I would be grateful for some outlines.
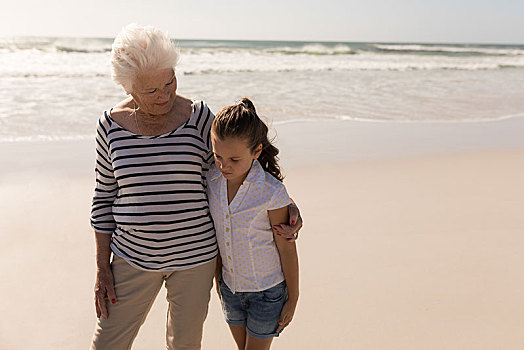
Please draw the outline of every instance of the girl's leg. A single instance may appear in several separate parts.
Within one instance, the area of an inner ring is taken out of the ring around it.
[[[262,350],[269,349],[272,343],[273,337],[278,336],[276,332],[281,312],[284,304],[287,298],[287,291],[285,282],[281,282],[275,286],[260,292],[250,294],[250,299],[246,329],[247,333],[245,350]]]
[[[213,283],[213,279],[215,272],[216,258],[209,262],[186,270],[176,271],[166,274],[167,299],[169,303],[169,307],[167,319],[167,328],[166,337],[167,349],[172,350],[196,350],[201,348],[203,324],[207,315],[210,293]]]
[[[231,332],[239,350],[243,350],[245,349],[246,339],[246,330],[245,326],[237,326],[229,325]]]
[[[265,350],[270,349],[270,348],[273,338],[265,339],[261,339],[255,338],[251,336],[248,334],[246,338],[246,343],[245,350]]]
[[[239,350],[244,350],[246,342],[246,324],[247,312],[245,311],[249,304],[248,299],[249,293],[238,292],[234,294],[229,288],[223,280],[221,274],[218,280],[219,290],[221,298],[222,310],[227,323],[228,323],[230,330]]]

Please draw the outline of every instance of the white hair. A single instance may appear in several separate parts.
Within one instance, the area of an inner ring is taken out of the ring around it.
[[[123,87],[128,95],[133,91],[133,85],[138,75],[149,70],[172,68],[174,69],[179,59],[179,53],[177,48],[171,41],[167,33],[162,32],[160,29],[150,26],[140,26],[134,23],[128,25],[122,29],[113,42],[111,54],[112,76],[113,81]]]

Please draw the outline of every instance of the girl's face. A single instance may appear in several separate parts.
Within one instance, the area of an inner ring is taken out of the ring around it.
[[[253,153],[248,147],[246,140],[239,138],[229,138],[222,140],[212,133],[212,143],[216,167],[221,171],[223,175],[228,181],[239,182],[243,182],[247,175],[251,167],[253,161],[259,157],[262,150],[262,145],[260,144]]]

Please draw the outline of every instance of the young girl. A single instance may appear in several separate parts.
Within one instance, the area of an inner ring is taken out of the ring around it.
[[[297,304],[299,294],[298,281],[298,259],[295,244],[276,234],[271,228],[288,221],[288,206],[291,202],[284,185],[277,161],[278,149],[271,144],[267,136],[268,128],[256,113],[255,107],[249,99],[243,98],[240,103],[222,109],[216,116],[212,125],[211,136],[216,167],[212,167],[207,176],[209,206],[214,221],[221,259],[217,267],[216,280],[225,318],[230,328],[238,349],[269,349],[272,341],[291,321]]]

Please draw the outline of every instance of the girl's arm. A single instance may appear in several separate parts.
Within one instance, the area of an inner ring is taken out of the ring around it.
[[[219,289],[219,285],[218,280],[221,273],[222,266],[222,262],[220,252],[217,256],[216,268],[215,273],[215,286],[218,296],[221,302],[221,295]]]
[[[288,299],[284,306],[280,318],[279,325],[277,332],[286,327],[291,321],[295,311],[299,296],[299,272],[298,257],[295,242],[289,242],[285,237],[278,235],[276,230],[273,228],[274,237],[279,253],[283,272],[288,291]],[[272,227],[288,222],[289,217],[288,210],[288,206],[274,210],[267,211]]]

